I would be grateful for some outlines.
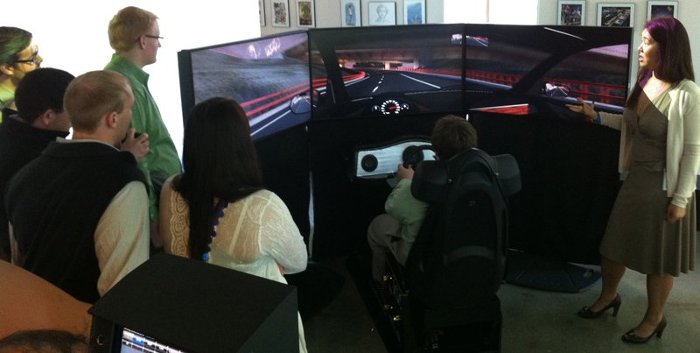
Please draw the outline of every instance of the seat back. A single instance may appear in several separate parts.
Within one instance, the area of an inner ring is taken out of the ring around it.
[[[472,149],[461,153],[446,161],[424,161],[417,166],[412,185],[412,192],[415,197],[429,203],[428,212],[407,260],[408,277],[407,282],[411,297],[433,309],[466,307],[491,300],[501,284],[504,274],[508,227],[507,195],[520,189],[518,183],[513,183],[514,175],[519,176],[517,171],[510,170],[502,174],[508,177],[510,188],[504,188],[499,180],[498,164],[511,169],[518,164],[506,156],[499,156],[499,163],[483,151]]]

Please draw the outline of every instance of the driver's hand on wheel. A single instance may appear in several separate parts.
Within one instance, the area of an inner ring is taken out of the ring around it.
[[[400,179],[412,179],[414,174],[414,169],[410,166],[407,168],[402,165],[404,164],[399,164],[397,169],[397,173],[396,176]]]

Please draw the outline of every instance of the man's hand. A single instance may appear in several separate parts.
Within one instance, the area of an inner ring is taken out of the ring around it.
[[[400,179],[407,179],[411,180],[412,179],[414,174],[414,170],[413,168],[409,166],[408,168],[404,167],[403,164],[399,164],[397,170],[397,172],[396,176]]]
[[[140,161],[145,157],[149,151],[149,142],[148,135],[144,133],[137,135],[134,128],[129,128],[126,135],[125,139],[122,141],[121,148],[122,151],[127,151],[133,154],[138,163]]]

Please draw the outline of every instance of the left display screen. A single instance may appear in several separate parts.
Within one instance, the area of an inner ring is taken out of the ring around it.
[[[192,92],[188,97],[183,89],[183,111],[186,116],[193,106],[197,103],[213,97],[224,97],[233,99],[241,105],[249,118],[252,138],[256,140],[304,123],[310,118],[311,106],[309,95],[310,83],[310,71],[308,63],[308,34],[304,32],[260,38],[255,40],[220,45],[184,51],[179,54],[181,73],[188,70]]]

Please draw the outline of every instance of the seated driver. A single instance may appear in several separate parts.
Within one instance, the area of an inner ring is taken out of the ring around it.
[[[414,197],[411,192],[411,183],[414,172],[412,167],[406,168],[400,163],[397,172],[398,182],[385,202],[385,214],[381,214],[374,218],[368,228],[367,236],[372,255],[372,279],[380,283],[385,272],[386,255],[389,251],[401,265],[405,265],[410,250],[423,222],[428,205]],[[466,119],[453,115],[447,115],[437,121],[432,132],[431,141],[437,159],[446,160],[463,151],[477,147],[477,134],[475,129]]]

